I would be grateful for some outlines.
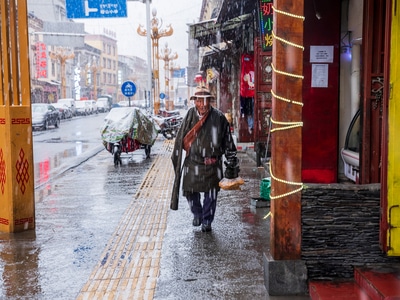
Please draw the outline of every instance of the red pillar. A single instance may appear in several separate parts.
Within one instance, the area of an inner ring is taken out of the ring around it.
[[[303,17],[304,5],[303,1],[283,0],[276,0],[274,4],[273,29],[274,34],[273,51],[272,108],[271,178],[271,233],[270,240],[272,257],[276,260],[297,260],[301,258],[301,172],[302,150],[302,87],[303,59]]]

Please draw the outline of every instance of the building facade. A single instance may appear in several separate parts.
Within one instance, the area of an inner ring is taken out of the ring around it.
[[[358,234],[357,244],[339,236],[347,231],[334,231],[321,251],[316,242],[326,240],[326,236],[319,236],[315,226],[303,226],[302,236],[303,240],[302,257],[310,269],[308,273],[314,276],[317,268],[320,277],[329,276],[329,271],[341,269],[331,265],[333,258],[332,253],[347,253],[340,259],[357,266],[360,257],[364,258],[364,263],[376,261],[397,262],[400,251],[400,233],[398,227],[400,216],[398,210],[399,202],[396,192],[399,188],[399,173],[394,172],[399,161],[400,154],[395,127],[398,122],[397,114],[399,99],[397,91],[398,75],[398,7],[392,1],[353,0],[334,2],[296,1],[296,7],[304,4],[304,14],[298,16],[299,20],[304,17],[301,35],[304,49],[302,60],[302,99],[295,99],[302,103],[302,120],[301,160],[297,162],[301,169],[302,182],[313,186],[302,193],[303,210],[297,230],[301,228],[301,219],[310,217],[304,213],[311,206],[314,213],[313,220],[318,219],[318,214],[336,219],[334,212],[326,213],[333,206],[356,223],[356,212],[364,216],[379,216],[363,233]],[[268,50],[265,43],[287,43],[298,32],[286,32],[284,38],[274,38],[272,31],[276,34],[285,30],[282,22],[279,26],[270,18],[285,15],[281,6],[276,13],[273,8],[273,1],[268,0],[252,1],[234,1],[223,0],[217,16],[190,26],[190,34],[200,48],[199,71],[207,74],[207,70],[214,69],[221,73],[216,85],[220,102],[219,106],[225,113],[229,108],[233,114],[234,131],[240,141],[250,141],[256,143],[267,143],[274,109],[277,101],[287,101],[290,97],[273,94],[274,75],[294,73],[292,66],[298,63],[294,55],[279,57],[273,53],[274,45]],[[243,55],[253,56],[255,64],[254,129],[253,134],[249,135],[242,117],[240,98],[241,94]],[[346,145],[349,127],[356,112],[360,111],[360,125],[356,134],[356,147],[352,149],[353,160],[347,161],[341,155]],[[289,61],[286,70],[274,70],[273,59]],[[380,201],[374,201],[373,205],[358,198],[362,194],[373,200],[380,192]],[[283,159],[296,145],[282,150],[274,159]],[[345,176],[345,163],[352,164],[351,179]],[[317,229],[332,225],[329,221],[321,221]],[[286,178],[278,178],[287,182],[291,182],[289,169]],[[321,253],[319,257],[307,256],[314,251]],[[348,202],[354,206],[347,212],[344,208]],[[206,0],[202,3],[204,8],[214,3]],[[208,55],[204,55],[207,48],[213,51]],[[335,186],[335,197],[329,188]],[[292,81],[288,79],[287,94]],[[314,206],[316,197],[322,200]],[[221,48],[221,41],[225,42],[226,48]],[[336,246],[330,245],[328,241],[334,241]],[[374,237],[373,241],[369,240],[371,233]],[[288,50],[295,45],[289,43]],[[276,186],[273,179],[272,191]],[[325,259],[322,254],[329,253]],[[329,201],[322,201],[329,196]]]
[[[128,80],[134,82],[137,89],[136,93],[133,98],[137,100],[148,100],[148,95],[146,95],[147,83],[147,61],[141,58],[134,56],[129,56],[119,55],[118,70],[118,83],[120,87],[124,82]],[[126,100],[120,89],[119,88],[117,96],[117,101]]]
[[[117,97],[119,85],[118,84],[118,51],[117,46],[116,33],[108,30],[104,29],[104,34],[89,34],[85,36],[85,43],[102,51],[98,61],[96,63],[97,72],[100,74],[100,80],[98,85],[101,90],[101,94],[105,94],[112,95],[114,99]]]

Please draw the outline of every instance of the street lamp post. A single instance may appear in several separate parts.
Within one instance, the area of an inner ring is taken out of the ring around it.
[[[126,0],[128,1],[132,1],[132,2],[136,1],[140,1],[141,2],[146,3],[146,27],[147,47],[147,69],[148,67],[147,74],[147,87],[146,100],[147,98],[150,103],[151,101],[152,79],[151,55],[151,41],[150,20],[150,8],[151,0]]]
[[[161,59],[164,60],[164,64],[165,82],[165,92],[167,97],[166,98],[166,109],[168,110],[172,110],[173,108],[173,100],[170,99],[170,92],[169,85],[170,77],[169,79],[170,62],[178,58],[178,55],[175,51],[173,54],[171,48],[168,48],[168,43],[165,43],[165,48],[161,49],[160,51],[160,55],[157,54],[157,59]],[[171,104],[172,101],[172,106]]]
[[[69,52],[69,50],[59,47],[55,52],[51,52],[50,55],[51,58],[60,62],[61,70],[61,94],[62,98],[66,98],[66,86],[65,69],[66,61],[75,57],[74,53]]]
[[[152,43],[152,57],[154,80],[154,92],[153,96],[154,102],[154,113],[158,114],[160,106],[159,93],[160,95],[159,80],[159,61],[157,57],[159,46],[159,39],[162,37],[171,36],[173,33],[173,28],[169,24],[166,29],[161,29],[161,25],[159,20],[156,16],[157,12],[155,8],[153,8],[152,13],[153,17],[149,26],[147,30],[143,28],[140,24],[137,30],[139,35],[143,36],[147,36],[151,28],[150,36]]]
[[[175,81],[174,80],[174,71],[178,71],[181,69],[180,66],[173,63],[172,63],[169,70],[170,72],[170,77],[172,82],[170,86],[170,90],[172,94],[172,96],[170,96],[174,99],[177,99],[177,94],[178,94],[174,88]],[[174,103],[172,100],[171,105],[172,105],[171,109],[174,109]],[[179,84],[179,78],[181,77],[178,77],[178,86]]]
[[[97,95],[98,81],[97,83],[98,73],[101,71],[102,67],[97,64],[97,58],[95,57],[93,57],[91,65],[86,65],[86,77],[88,72],[90,69],[90,75],[92,80],[93,86],[93,99],[96,100],[97,100]]]

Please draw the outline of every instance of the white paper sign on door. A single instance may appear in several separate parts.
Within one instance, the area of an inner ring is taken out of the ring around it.
[[[328,87],[328,64],[312,64],[312,76],[311,87],[316,88],[324,88]]]

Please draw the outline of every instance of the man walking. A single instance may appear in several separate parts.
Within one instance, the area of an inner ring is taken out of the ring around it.
[[[189,109],[178,132],[171,158],[172,160],[175,172],[175,178],[171,201],[171,209],[176,210],[178,209],[179,192],[181,177],[183,178],[182,186],[183,194],[186,197],[193,215],[193,226],[202,226],[202,232],[210,232],[212,229],[211,225],[214,219],[216,207],[217,196],[220,189],[219,182],[223,177],[223,168],[222,159],[225,154],[227,168],[225,173],[225,177],[233,178],[238,176],[237,158],[236,156],[237,150],[232,137],[229,124],[224,114],[217,109],[211,106],[211,101],[215,99],[210,93],[208,89],[204,87],[197,87],[194,95],[189,99],[194,101],[194,107]],[[203,193],[203,204],[201,201],[201,193]],[[183,155],[184,150],[186,154],[184,158]]]

